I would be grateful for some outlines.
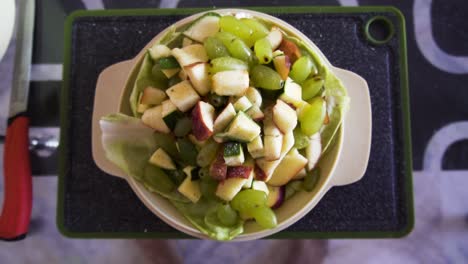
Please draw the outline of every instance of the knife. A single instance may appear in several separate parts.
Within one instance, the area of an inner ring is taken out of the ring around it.
[[[16,45],[12,85],[8,123],[5,140],[4,159],[4,189],[5,197],[2,212],[0,216],[0,239],[11,241],[23,239],[26,235],[28,231],[32,206],[32,182],[29,155],[29,141],[28,137],[29,119],[26,112],[29,89],[30,69],[32,54],[35,8],[35,0],[18,0],[18,6],[16,36]]]

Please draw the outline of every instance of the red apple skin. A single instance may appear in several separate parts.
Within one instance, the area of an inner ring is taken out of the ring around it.
[[[284,38],[283,39],[278,49],[284,52],[284,54],[288,56],[290,60],[290,64],[293,64],[297,59],[301,57],[301,53],[299,49],[296,44],[291,41],[288,40]]]
[[[283,203],[285,198],[285,186],[280,186],[277,194],[276,201],[271,207],[273,209],[279,208]]]
[[[228,167],[227,172],[227,178],[241,178],[248,179],[251,172],[252,172],[253,168],[248,166],[235,166],[231,167]]]
[[[255,178],[256,180],[265,181],[267,178],[267,176],[263,170],[256,164],[254,168]]]
[[[288,55],[282,55],[274,58],[274,64],[275,68],[279,74],[281,76],[282,80],[286,80],[288,78],[290,70],[291,64],[291,62]]]
[[[197,140],[202,141],[207,140],[213,134],[213,130],[206,126],[206,124],[203,120],[203,117],[201,107],[201,102],[198,102],[197,104],[192,111],[192,132],[194,136],[195,136]]]
[[[228,168],[224,160],[223,153],[223,148],[221,148],[220,152],[219,150],[216,157],[212,164],[210,166],[210,176],[214,179],[218,181],[222,181],[226,179],[227,175]]]

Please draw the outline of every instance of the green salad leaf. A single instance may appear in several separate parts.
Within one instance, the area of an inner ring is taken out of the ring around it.
[[[152,72],[153,63],[149,54],[146,53],[140,66],[130,97],[130,105],[132,112],[135,117],[141,117],[141,114],[137,112],[137,108],[139,103],[139,97],[145,88],[149,86],[157,88],[157,84],[156,80],[154,80]]]
[[[153,130],[142,123],[140,119],[119,113],[106,116],[101,119],[100,124],[102,132],[102,142],[106,157],[130,176],[143,183],[147,189],[171,200],[186,203],[190,201],[180,194],[176,189],[176,187],[167,174],[162,170],[148,163],[149,158],[159,146],[158,145],[153,134]]]

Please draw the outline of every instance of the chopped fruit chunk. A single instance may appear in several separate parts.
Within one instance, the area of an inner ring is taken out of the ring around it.
[[[205,95],[210,91],[211,87],[211,81],[209,76],[208,71],[209,68],[208,63],[198,63],[196,64],[191,65],[185,67],[185,71],[189,78],[193,86],[200,95]]]
[[[202,141],[206,140],[213,134],[213,130],[215,110],[213,106],[208,103],[201,101],[199,101],[196,105],[192,112],[192,129],[193,133],[197,140]]]
[[[268,184],[274,186],[281,186],[286,184],[297,174],[306,166],[308,160],[303,156],[294,148],[285,156],[275,170],[272,176],[268,181]]]
[[[165,133],[169,133],[170,131],[169,127],[166,124],[163,119],[162,114],[162,107],[163,106],[159,105],[152,108],[146,110],[143,114],[142,118],[142,122],[157,131]]]
[[[185,112],[192,108],[200,99],[200,97],[188,81],[183,81],[169,88],[166,92],[170,99],[177,107],[180,111]]]
[[[249,76],[248,71],[244,70],[231,70],[229,71],[224,71],[216,73],[212,77],[212,84],[213,90],[216,94],[220,95],[231,96],[239,96],[245,93],[249,86]]]
[[[204,46],[199,44],[194,44],[181,48],[183,49],[177,48],[172,49],[171,53],[176,59],[180,65],[184,67],[193,64],[203,62],[207,62],[209,59],[207,54],[206,53]]]
[[[297,124],[297,115],[295,110],[281,100],[277,100],[276,104],[273,108],[273,120],[276,125],[280,130],[284,134],[289,132],[293,130],[296,126]]]

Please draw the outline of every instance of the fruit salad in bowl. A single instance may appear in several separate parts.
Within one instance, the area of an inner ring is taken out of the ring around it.
[[[243,235],[245,231],[280,230],[291,224],[287,217],[277,215],[297,193],[312,192],[317,195],[332,172],[339,154],[343,130],[343,122],[350,100],[343,84],[330,68],[329,63],[303,35],[295,34],[291,26],[277,23],[267,15],[251,11],[230,11],[208,12],[184,20],[168,29],[145,49],[135,66],[122,100],[127,110],[101,117],[102,146],[106,157],[147,192],[165,199],[204,237],[220,240],[230,240]],[[322,165],[327,168],[321,172]]]

